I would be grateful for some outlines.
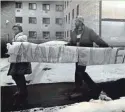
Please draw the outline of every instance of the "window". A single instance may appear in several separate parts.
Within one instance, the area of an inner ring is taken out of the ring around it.
[[[72,31],[71,29],[70,32],[70,36],[71,38]]]
[[[43,4],[43,10],[45,11],[49,11],[50,9],[50,4]]]
[[[43,24],[50,24],[50,18],[43,18]]]
[[[65,39],[66,37],[66,30],[65,32]]]
[[[22,8],[22,3],[20,2],[16,2],[15,4],[15,8]]]
[[[114,1],[110,0],[112,1],[102,1],[102,3],[100,5],[102,4],[102,18],[104,19],[108,18],[109,19],[125,19],[125,1],[123,0],[124,1],[120,0],[118,1]]]
[[[103,8],[100,10],[102,14],[102,16],[100,20],[101,24],[100,25],[100,34],[102,38],[108,42],[108,41],[112,40],[125,41],[125,1],[101,1],[103,2],[99,5],[103,5],[101,7]],[[119,44],[120,46],[120,43]]]
[[[69,4],[69,1],[67,1],[67,8]]]
[[[63,10],[63,5],[56,5],[56,11],[62,12]]]
[[[67,37],[69,37],[69,32],[67,30]]]
[[[37,24],[37,20],[36,17],[29,17],[29,24]]]
[[[37,38],[37,32],[35,31],[29,31],[29,38]]]
[[[20,10],[17,10],[17,12],[20,12]]]
[[[72,19],[74,19],[74,8],[72,11]]]
[[[22,23],[22,17],[16,17],[15,20],[16,18],[16,23]]]
[[[67,14],[66,16],[66,24],[67,22]]]
[[[56,24],[61,25],[63,24],[63,19],[61,18],[56,18]]]
[[[65,9],[66,7],[66,0],[65,2]]]
[[[56,32],[56,39],[63,39],[64,37],[64,32]]]
[[[68,21],[70,25],[70,12],[68,15]]]
[[[37,6],[37,4],[35,3],[29,3],[29,9],[32,10],[36,10]]]
[[[65,16],[63,20],[64,22],[65,23],[66,23],[65,18]]]
[[[77,10],[76,14],[78,17],[79,13],[79,5],[77,5]]]
[[[50,32],[46,31],[44,31],[43,34],[43,38],[45,39],[49,39],[50,37]]]

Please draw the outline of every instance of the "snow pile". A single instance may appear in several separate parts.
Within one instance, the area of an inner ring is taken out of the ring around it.
[[[121,78],[125,78],[125,71],[124,67],[125,69],[125,64],[112,64],[110,65],[102,65],[88,66],[87,67],[86,71],[95,82],[102,82],[113,81],[117,80]]]
[[[51,46],[60,45],[64,45],[68,43],[65,41],[50,41],[48,42],[42,43],[42,45],[53,45]]]
[[[123,98],[117,100],[111,101],[106,102],[108,101],[94,100],[89,101],[91,102],[85,102],[77,103],[70,105],[58,106],[46,108],[35,108],[27,110],[29,112],[125,112],[125,97],[121,97]]]
[[[40,63],[38,64],[36,63],[36,66],[34,66],[33,65],[35,65],[35,63],[32,63],[32,64],[33,69],[33,73],[25,78],[27,78],[27,80],[32,80],[30,84],[39,83],[51,83],[66,82],[73,82],[75,81],[74,77],[75,79],[75,68],[74,64],[75,66],[74,62],[73,64],[60,64],[44,63]],[[44,71],[43,68],[51,68],[50,70]]]
[[[7,67],[10,63],[8,62],[8,58],[0,58],[0,70]]]
[[[69,105],[66,105],[62,106],[58,106],[45,108],[40,107],[42,108],[34,108],[27,111],[29,112],[57,112],[61,109],[62,109],[68,106]],[[24,112],[26,112],[25,110]]]
[[[125,98],[122,98],[117,100],[106,102],[107,101],[94,100],[90,102],[84,102],[80,103],[70,106],[67,107],[58,111],[59,112],[125,112]]]
[[[74,63],[70,64],[60,64],[44,63],[40,63],[35,65],[35,63],[32,63],[33,71],[33,73],[32,74],[27,76],[27,79],[32,80],[31,82],[32,84],[37,83],[47,83],[64,82],[74,82],[75,80],[75,65]],[[117,80],[121,78],[125,78],[125,71],[124,67],[125,69],[125,64],[117,64],[115,65],[101,65],[91,66],[87,66],[87,68],[86,70],[89,74],[92,79],[96,82],[103,82]],[[46,68],[44,67],[51,68],[51,70],[44,71],[41,69]]]

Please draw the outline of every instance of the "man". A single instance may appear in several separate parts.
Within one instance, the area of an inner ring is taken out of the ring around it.
[[[91,29],[86,26],[85,26],[83,17],[79,16],[76,19],[75,24],[75,28],[73,32],[71,34],[71,39],[69,43],[67,44],[71,46],[88,47],[93,47],[93,43],[95,42],[98,46],[103,47],[109,47],[109,45],[104,41]],[[93,81],[85,71],[86,70],[86,66],[79,65],[79,63],[76,63],[75,80],[75,86],[76,86],[74,90],[74,93],[70,95],[70,97],[71,99],[76,97],[80,95],[79,94],[78,92],[83,84],[84,84],[84,82],[86,83],[90,90],[90,93],[94,94],[91,96],[94,98],[98,98],[100,93],[101,93],[102,89]],[[108,100],[108,97],[107,98]]]

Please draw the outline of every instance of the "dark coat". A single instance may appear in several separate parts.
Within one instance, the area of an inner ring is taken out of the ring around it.
[[[28,62],[24,62],[22,63],[11,63],[10,66],[9,70],[7,75],[22,75],[31,74],[32,72],[31,65],[32,64]]]
[[[22,75],[31,74],[32,72],[31,63],[27,62],[22,62],[18,63],[11,63],[10,66],[9,70],[7,75]],[[15,42],[26,42],[27,40],[27,36],[23,35],[23,33],[18,33],[20,34],[17,34],[13,40]]]
[[[85,26],[84,29],[83,33],[81,35],[80,41],[80,45],[78,46],[89,47],[93,47],[93,42],[94,42],[101,47],[108,47],[108,44],[99,37],[99,35],[98,35],[91,29]],[[77,35],[76,28],[71,34],[71,39],[68,45],[75,46],[77,45]]]

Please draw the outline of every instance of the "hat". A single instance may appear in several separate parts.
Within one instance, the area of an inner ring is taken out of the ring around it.
[[[83,17],[79,15],[80,16],[78,16],[74,19],[72,21],[71,28],[72,32],[75,28],[75,21],[78,20],[82,22],[84,25],[84,18]]]
[[[84,25],[84,18],[81,16],[77,16],[75,21],[78,20],[82,22]]]

